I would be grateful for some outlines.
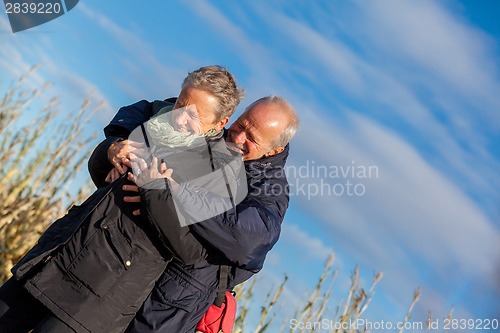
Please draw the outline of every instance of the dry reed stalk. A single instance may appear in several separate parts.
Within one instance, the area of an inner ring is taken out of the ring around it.
[[[25,78],[36,70],[36,65],[31,71],[17,81],[4,95],[0,103],[0,160],[2,166],[0,173],[0,185],[2,189],[0,193],[0,283],[10,277],[10,269],[36,242],[43,231],[58,217],[62,216],[73,203],[80,201],[90,194],[89,187],[81,187],[73,200],[69,200],[68,188],[89,155],[94,134],[86,135],[83,131],[83,118],[91,113],[83,107],[69,119],[53,129],[57,114],[57,99],[53,98],[40,110],[31,123],[21,124],[19,118],[37,99],[47,86],[31,91],[23,91],[21,87]],[[69,204],[62,203],[68,200]]]

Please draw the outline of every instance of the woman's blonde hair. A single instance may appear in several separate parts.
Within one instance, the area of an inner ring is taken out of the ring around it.
[[[188,87],[202,90],[207,92],[215,97],[219,100],[219,107],[214,112],[216,117],[216,121],[222,120],[226,117],[231,117],[235,111],[237,106],[244,96],[244,90],[237,87],[236,81],[233,75],[223,66],[213,65],[215,66],[206,66],[189,73],[187,77],[183,80],[182,88]]]

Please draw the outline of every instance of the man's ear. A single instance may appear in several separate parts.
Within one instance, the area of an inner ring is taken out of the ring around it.
[[[274,148],[269,151],[269,152],[264,155],[264,157],[268,157],[276,155],[284,151],[284,147],[276,147],[278,148]]]
[[[217,122],[216,123],[215,128],[217,131],[221,131],[224,127],[229,121],[229,117],[225,117],[225,118]]]

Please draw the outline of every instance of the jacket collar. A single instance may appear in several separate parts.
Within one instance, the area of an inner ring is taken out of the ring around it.
[[[257,160],[245,161],[246,168],[251,170],[260,171],[272,169],[277,168],[284,168],[289,152],[289,143],[285,147],[284,151],[276,155],[268,157],[263,157]]]
[[[222,131],[217,132],[214,134],[210,136],[205,136],[207,142],[208,141],[213,141],[221,139],[224,135],[224,130],[220,130]]]

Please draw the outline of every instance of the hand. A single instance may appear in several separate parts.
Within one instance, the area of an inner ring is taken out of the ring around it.
[[[126,202],[135,203],[140,203],[141,199],[140,195],[137,195],[133,196],[126,196],[122,199]],[[133,192],[138,194],[139,193],[139,189],[137,185],[123,185],[122,188],[125,191]],[[141,214],[140,209],[138,209],[133,211],[133,215],[137,216]],[[132,181],[133,181],[133,177],[132,173],[128,173],[128,179]]]
[[[173,170],[166,167],[166,164],[163,160],[160,165],[160,172],[158,172],[157,163],[158,162],[156,157],[153,157],[151,165],[148,169],[147,164],[143,159],[138,159],[134,158],[132,165],[132,169],[140,173],[137,177],[131,172],[128,173],[128,179],[137,185],[125,185],[121,188],[125,191],[129,191],[139,193],[138,182],[143,185],[155,179],[161,178],[165,178],[169,180],[172,187],[174,183],[178,188],[178,185],[171,177]],[[125,196],[124,199],[125,202],[140,203],[141,199],[140,195],[135,196]],[[133,211],[133,215],[141,215],[140,209],[136,209],[138,210]]]
[[[125,173],[127,171],[127,167],[131,167],[130,156],[131,153],[141,157],[144,155],[144,151],[145,147],[144,143],[135,142],[130,140],[124,140],[115,142],[108,147],[108,158],[109,162],[113,165],[120,175]]]
[[[144,187],[148,183],[156,179],[164,178],[170,180],[172,180],[171,176],[173,171],[172,169],[168,169],[164,161],[162,161],[160,167],[160,171],[158,171],[158,160],[156,156],[153,156],[152,159],[151,164],[149,167],[144,159],[135,157],[134,158],[131,163],[134,174],[129,173],[129,179],[135,183],[140,187]]]

